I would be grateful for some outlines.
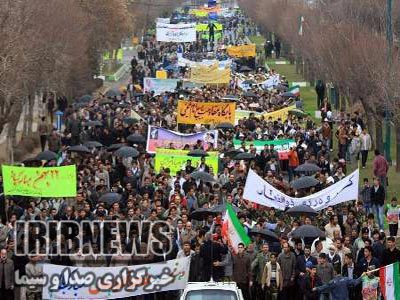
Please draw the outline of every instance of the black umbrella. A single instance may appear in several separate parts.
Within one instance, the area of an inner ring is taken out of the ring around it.
[[[78,102],[86,103],[91,101],[93,98],[91,95],[85,95],[81,96],[78,100]]]
[[[292,232],[292,237],[297,238],[309,238],[324,237],[325,235],[323,231],[322,231],[318,228],[312,225],[303,225],[299,227]]]
[[[205,151],[201,149],[195,149],[193,150],[192,150],[187,154],[188,156],[197,157],[205,157],[210,155]]]
[[[206,172],[201,171],[192,172],[190,176],[196,180],[200,180],[204,182],[214,182],[215,180],[213,176]]]
[[[130,143],[145,143],[146,141],[146,140],[142,135],[138,134],[132,134],[128,136],[127,139]]]
[[[249,236],[255,236],[260,235],[262,239],[273,241],[279,241],[279,238],[275,233],[268,229],[260,229],[254,228],[256,229],[251,229],[249,232]]]
[[[291,182],[291,186],[295,189],[303,189],[315,186],[320,182],[318,180],[311,176],[303,176]]]
[[[138,120],[134,118],[125,118],[123,119],[123,123],[124,123],[128,125],[130,125],[138,123]]]
[[[133,97],[137,98],[135,97],[142,97],[146,94],[142,93],[134,93],[133,96]]]
[[[240,66],[239,72],[248,72],[253,71],[253,69],[245,65],[241,67]]]
[[[123,146],[114,152],[114,155],[125,158],[129,157],[133,157],[134,158],[138,157],[140,153],[134,148],[132,147]]]
[[[97,141],[87,141],[89,142],[85,142],[84,145],[89,148],[91,149],[96,148],[100,148],[104,146],[99,142]]]
[[[239,154],[243,152],[237,149],[230,149],[228,150],[225,152],[224,151],[224,156],[233,157],[234,157]]]
[[[295,96],[294,94],[290,92],[286,92],[282,94],[283,97],[288,98],[296,98],[296,94]]]
[[[251,160],[255,158],[255,155],[251,153],[245,152],[243,152],[238,154],[233,158],[236,160]]]
[[[321,171],[321,167],[320,169],[317,165],[309,163],[305,163],[299,166],[294,170],[297,172],[304,172],[313,173]]]
[[[288,87],[284,85],[280,84],[275,87],[276,90],[285,92],[288,91]]]
[[[33,166],[37,164],[41,164],[41,160],[36,158],[37,157],[33,157],[31,158],[25,159],[25,160],[21,162],[25,165],[23,166]]]
[[[287,214],[296,217],[296,216],[309,215],[318,215],[318,212],[317,212],[312,208],[310,206],[304,205],[300,205],[291,208],[286,211]]]
[[[120,149],[120,148],[125,146],[127,145],[120,143],[116,143],[118,144],[113,144],[108,147],[107,146],[107,151],[114,151]]]
[[[119,96],[121,93],[120,91],[115,89],[110,89],[112,90],[108,90],[105,94],[105,96],[111,98]]]
[[[103,126],[103,123],[100,121],[96,120],[94,121],[88,121],[84,123],[84,126],[91,127],[99,126]]]
[[[244,95],[242,96],[247,97],[251,97],[255,98],[259,96],[253,92],[249,91],[242,94]]]
[[[210,209],[206,208],[198,208],[190,214],[190,218],[193,219],[201,221],[207,218],[208,215],[212,215],[213,213]]]
[[[224,122],[226,123],[221,123],[216,126],[217,129],[234,129],[234,126],[230,123],[228,123]]]
[[[108,204],[109,205],[113,204],[113,203],[121,201],[122,195],[114,192],[110,192],[105,194],[104,194],[99,198],[98,202],[103,202]]]
[[[81,108],[87,106],[87,103],[83,102],[76,102],[74,103],[73,104],[74,108]]]
[[[227,95],[223,97],[222,100],[226,100],[237,101],[239,100],[239,97],[234,95]]]
[[[255,84],[256,82],[252,80],[246,80],[241,83],[247,85]]]
[[[211,208],[211,211],[214,213],[224,213],[226,210],[226,205],[224,204],[220,204],[218,205],[217,205]],[[239,213],[243,211],[237,207],[232,205],[233,206],[231,206],[235,213]]]
[[[91,152],[86,146],[82,145],[75,145],[68,148],[69,153],[70,152],[87,153],[91,153]]]
[[[105,99],[107,100],[103,100],[98,104],[103,105],[111,105],[115,103],[111,100]]]
[[[48,161],[57,159],[57,154],[51,151],[47,150],[40,153],[36,156],[36,159],[41,160],[43,160]]]

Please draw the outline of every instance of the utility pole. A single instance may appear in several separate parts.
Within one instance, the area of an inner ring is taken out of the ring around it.
[[[390,110],[390,101],[392,101],[391,96],[391,83],[389,78],[389,87],[387,92],[387,96],[385,108],[385,144],[384,151],[386,160],[391,164],[392,160],[391,155],[391,116],[392,112]],[[387,60],[389,76],[391,76],[392,64],[393,39],[392,20],[392,0],[387,0],[386,17],[386,31],[388,48],[387,51]]]

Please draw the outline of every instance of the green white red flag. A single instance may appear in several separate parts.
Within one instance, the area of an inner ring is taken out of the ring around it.
[[[231,204],[227,203],[226,206],[226,210],[225,214],[223,218],[222,235],[227,241],[229,246],[230,245],[233,249],[236,254],[238,250],[238,244],[242,242],[245,246],[250,245],[251,241],[240,221],[237,216]]]
[[[396,263],[380,268],[379,272],[380,282],[381,291],[383,295],[385,300],[400,300],[400,274],[399,267],[400,263],[396,261]]]

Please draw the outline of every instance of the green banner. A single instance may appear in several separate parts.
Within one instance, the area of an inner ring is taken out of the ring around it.
[[[187,155],[188,151],[182,150],[175,150],[171,149],[158,148],[156,149],[155,164],[155,168],[156,172],[160,172],[161,168],[170,168],[171,175],[175,175],[179,171],[183,170],[185,168],[187,160],[191,160],[193,167],[197,168],[200,163],[201,157],[193,157]],[[218,173],[218,152],[207,152],[209,156],[205,157],[205,162],[208,166],[213,168],[214,175]]]
[[[14,195],[38,197],[76,197],[77,188],[76,165],[57,167],[42,167],[38,168],[30,167],[19,167],[2,165],[2,173],[4,185],[4,195]]]
[[[290,147],[296,146],[296,143],[294,139],[283,139],[279,140],[265,140],[245,141],[247,150],[251,144],[252,145],[257,149],[257,152],[263,150],[265,145],[274,145],[274,149],[278,151],[284,151],[289,150]],[[233,142],[235,148],[237,149],[241,147],[243,142],[244,141],[242,141],[238,139],[234,139]]]

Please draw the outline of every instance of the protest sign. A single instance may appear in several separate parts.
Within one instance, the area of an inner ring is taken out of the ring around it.
[[[163,70],[157,70],[156,73],[156,78],[159,79],[167,79],[168,75],[167,77],[167,71]]]
[[[223,60],[221,61],[213,59],[214,60],[209,60],[203,59],[203,60],[199,62],[195,61],[192,61],[183,57],[178,57],[178,65],[182,67],[189,67],[210,66],[216,64],[218,64],[218,68],[222,69],[230,67],[232,63],[232,59]]]
[[[230,68],[226,68],[220,69],[217,63],[209,66],[196,66],[191,68],[191,73],[190,80],[193,82],[207,84],[228,84],[230,81],[231,72]]]
[[[177,114],[177,122],[183,124],[212,124],[229,123],[234,124],[235,118],[235,111],[236,103],[229,103],[205,102],[183,101],[178,101]]]
[[[286,195],[277,189],[255,173],[251,168],[250,168],[246,181],[243,198],[250,201],[264,206],[271,207],[282,210],[299,205],[307,205],[318,211],[337,204],[348,201],[355,200],[358,198],[359,175],[359,171],[358,169],[338,182],[316,193],[300,198],[296,198]]]
[[[262,116],[267,120],[275,121],[279,119],[283,120],[281,121],[286,121],[290,110],[295,109],[295,105],[280,109],[273,112],[264,113]]]
[[[108,267],[75,267],[47,264],[43,264],[43,274],[45,274],[47,279],[43,288],[43,299],[106,299],[127,298],[152,293],[184,289],[188,281],[190,262],[190,257],[187,257],[158,263],[130,266]]]
[[[156,32],[157,41],[162,42],[173,42],[177,43],[188,42],[196,42],[196,23],[184,24],[175,24],[157,23]]]
[[[242,57],[255,57],[256,55],[256,45],[254,44],[248,44],[250,45],[231,46],[230,45],[227,49],[227,52],[229,56],[241,58]]]
[[[144,80],[144,93],[154,91],[154,95],[159,95],[165,92],[173,92],[176,90],[179,80],[177,79],[162,79],[145,77]]]
[[[246,148],[247,149],[249,149],[250,145],[252,145],[256,148],[257,152],[259,152],[263,150],[265,145],[274,145],[274,150],[278,151],[279,157],[280,160],[284,160],[288,159],[287,153],[290,148],[291,147],[295,147],[296,143],[294,139],[279,139],[277,140],[261,140],[247,141],[245,142]],[[235,139],[234,138],[233,142],[235,149],[237,149],[241,148],[243,142],[241,140]]]
[[[75,165],[56,167],[37,168],[31,167],[24,167],[10,166],[2,165],[2,173],[4,185],[4,195],[14,195],[38,197],[75,197],[77,188],[76,167]]]
[[[197,24],[196,27],[196,31],[199,32],[208,32],[209,30],[209,25],[207,24]],[[223,29],[223,25],[220,23],[212,23],[215,25],[214,30],[217,31],[222,31]]]
[[[170,22],[170,18],[157,18],[157,22],[155,23],[160,24],[169,24]]]
[[[218,135],[218,130],[210,130],[205,132],[201,132],[192,134],[184,134],[177,132],[154,126],[149,126],[148,131],[147,143],[147,147],[146,151],[149,153],[155,153],[157,148],[171,148],[171,144],[174,149],[183,149],[187,145],[191,146],[196,144],[198,140],[202,141],[204,146],[204,150],[208,150],[210,142],[215,146],[217,145]]]
[[[192,160],[192,166],[197,168],[200,163],[201,157],[196,157],[188,156],[189,151],[183,150],[165,149],[161,148],[157,148],[156,151],[155,164],[155,168],[156,172],[160,172],[161,168],[169,168],[172,175],[174,175],[179,171],[183,170],[188,160]],[[210,156],[205,157],[205,161],[208,166],[213,168],[215,174],[218,172],[218,152],[207,152]]]
[[[261,116],[263,114],[261,113],[252,111],[242,110],[236,110],[235,113],[235,125],[236,125],[240,122],[238,121],[245,118],[249,118],[250,114],[253,113],[255,117]]]

